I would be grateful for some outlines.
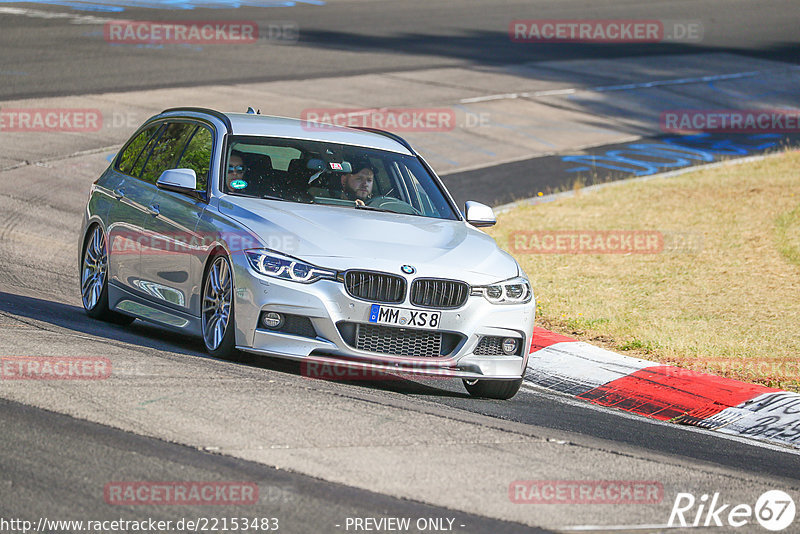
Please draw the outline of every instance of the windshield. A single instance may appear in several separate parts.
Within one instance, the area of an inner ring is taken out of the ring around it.
[[[459,219],[440,188],[416,157],[387,151],[318,141],[261,137],[234,137],[229,144],[222,191],[229,194],[303,203],[312,203],[454,220]]]

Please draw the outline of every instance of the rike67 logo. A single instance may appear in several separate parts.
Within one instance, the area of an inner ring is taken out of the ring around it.
[[[747,504],[733,504],[725,502],[718,492],[714,493],[709,500],[709,494],[703,494],[698,500],[692,493],[678,493],[671,512],[668,527],[690,527],[729,526],[737,528],[756,522],[769,531],[782,531],[793,523],[796,511],[795,503],[791,496],[781,490],[770,490],[762,494],[756,501],[755,506]]]

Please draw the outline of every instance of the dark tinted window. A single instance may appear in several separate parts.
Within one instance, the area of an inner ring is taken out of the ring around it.
[[[152,138],[160,126],[160,124],[155,124],[139,133],[125,148],[118,160],[116,169],[126,174],[131,174],[138,159],[141,155],[145,147]]]
[[[166,127],[166,125],[162,123],[155,134],[147,143],[144,149],[135,161],[129,174],[133,176],[138,177],[147,161],[154,145],[158,142]]]
[[[177,166],[179,168],[189,168],[195,171],[197,178],[197,185],[196,189],[199,191],[206,191],[210,166],[213,141],[213,137],[211,131],[207,128],[203,126],[199,126],[194,132]]]
[[[195,124],[185,123],[169,123],[161,135],[149,156],[140,177],[144,180],[149,182],[155,184],[163,171],[172,168],[176,168],[176,163],[188,141],[196,126]]]

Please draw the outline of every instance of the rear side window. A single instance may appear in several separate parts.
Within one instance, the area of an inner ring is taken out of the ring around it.
[[[141,132],[127,145],[117,161],[117,170],[129,175],[134,175],[133,170],[138,158],[139,160],[145,148],[148,145],[161,125],[155,124],[146,129]]]
[[[196,124],[184,123],[169,123],[150,153],[141,173],[141,179],[149,182],[155,184],[158,179],[164,170],[176,168],[176,164],[185,147],[196,127]]]
[[[209,129],[203,126],[198,126],[194,132],[186,147],[180,160],[176,167],[192,169],[195,171],[197,178],[197,191],[206,191],[210,166],[213,141],[212,133]]]
[[[146,163],[154,145],[158,142],[166,127],[166,125],[162,124],[154,136],[150,139],[142,152],[136,160],[130,173],[131,176],[139,177],[143,168]]]
[[[296,148],[283,146],[248,145],[240,143],[235,150],[254,155],[253,161],[257,161],[260,159],[255,155],[268,156],[271,164],[271,168],[283,171],[287,171],[291,162],[296,159],[298,159],[302,156],[302,152]],[[252,169],[256,171],[261,169]]]

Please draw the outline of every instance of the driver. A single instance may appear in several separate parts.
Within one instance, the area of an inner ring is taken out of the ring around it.
[[[375,176],[375,169],[367,159],[361,159],[353,163],[352,168],[353,172],[342,176],[341,181],[343,192],[346,199],[353,200],[357,203],[363,204],[369,201],[372,196],[373,184]]]

